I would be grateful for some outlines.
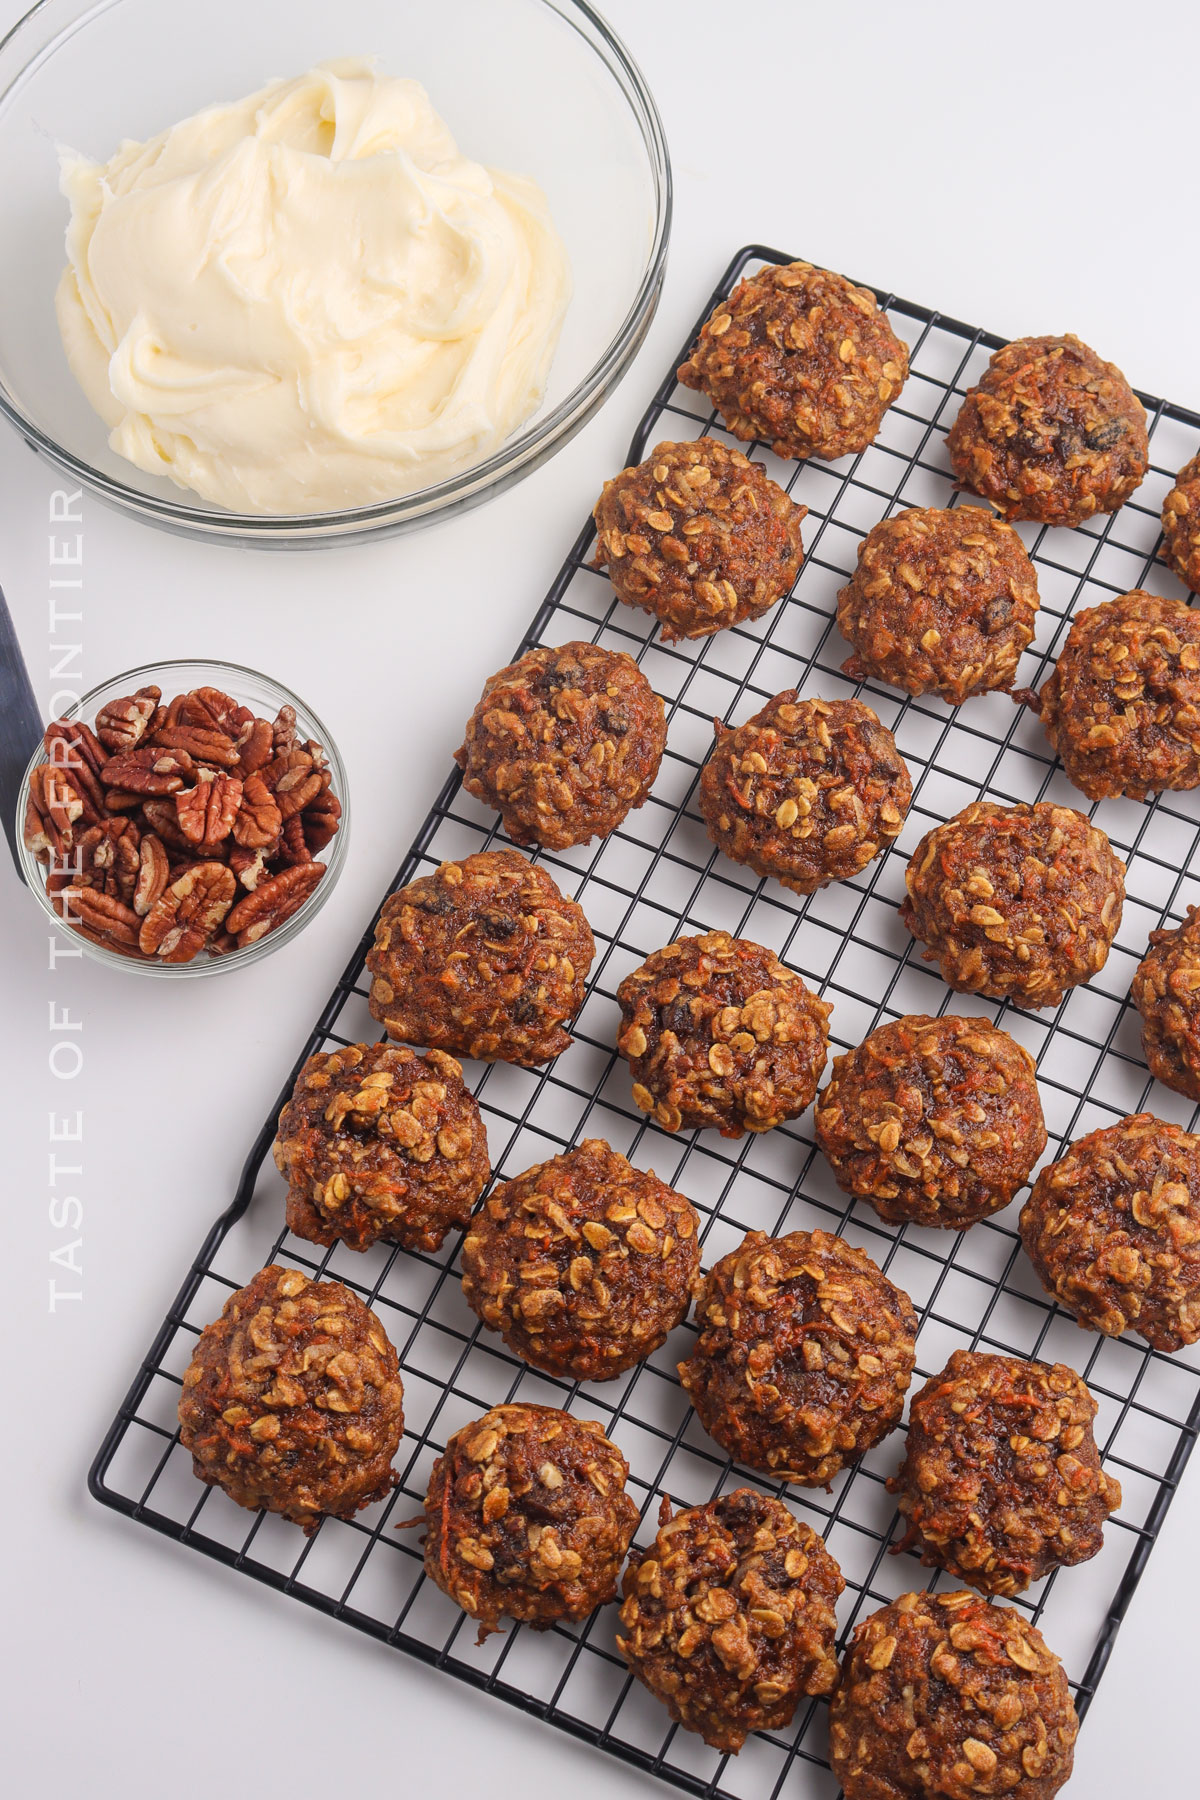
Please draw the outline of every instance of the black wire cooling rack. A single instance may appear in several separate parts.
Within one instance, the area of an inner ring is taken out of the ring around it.
[[[793,594],[755,624],[675,647],[658,642],[652,621],[617,604],[607,578],[587,567],[594,527],[581,530],[520,648],[583,637],[632,651],[669,708],[669,744],[654,794],[603,844],[539,858],[584,906],[599,947],[572,1048],[543,1070],[474,1066],[496,1174],[504,1179],[590,1135],[600,1136],[689,1195],[703,1214],[706,1266],[754,1227],[774,1232],[821,1225],[864,1247],[912,1297],[921,1317],[917,1369],[926,1377],[960,1344],[1066,1361],[1081,1370],[1098,1402],[1097,1441],[1125,1496],[1096,1560],[1043,1581],[1018,1600],[1065,1661],[1081,1713],[1088,1707],[1200,1426],[1200,1353],[1166,1357],[1137,1342],[1086,1336],[1045,1297],[1018,1246],[1014,1207],[958,1236],[882,1225],[867,1206],[847,1202],[814,1150],[808,1118],[729,1145],[708,1132],[669,1137],[638,1113],[613,1048],[618,981],[649,952],[684,931],[725,928],[769,945],[833,1002],[832,1038],[849,1048],[885,1018],[964,1005],[925,967],[896,915],[906,861],[920,835],[973,799],[1081,801],[1052,760],[1037,721],[1002,694],[971,699],[959,710],[866,683],[866,693],[909,761],[916,792],[902,840],[858,877],[801,901],[716,854],[695,811],[695,787],[716,717],[738,722],[784,687],[834,697],[849,693],[833,606],[865,530],[897,507],[953,500],[941,435],[999,339],[882,291],[877,296],[911,349],[912,375],[871,450],[836,464],[782,464],[755,445],[771,474],[809,507],[806,560]],[[491,1405],[519,1397],[599,1419],[627,1456],[648,1539],[661,1492],[692,1504],[745,1481],[700,1429],[673,1374],[691,1327],[623,1379],[580,1389],[518,1364],[467,1309],[458,1282],[457,1241],[431,1257],[390,1249],[318,1252],[282,1229],[284,1187],[267,1154],[292,1071],[255,1143],[233,1203],[212,1228],[103,1443],[89,1478],[93,1496],[131,1518],[697,1795],[754,1800],[831,1797],[824,1704],[808,1702],[788,1731],[755,1735],[737,1758],[723,1757],[677,1727],[627,1672],[615,1649],[612,1606],[579,1627],[511,1630],[475,1646],[475,1627],[422,1575],[418,1534],[394,1529],[422,1500],[432,1462],[450,1434]],[[194,1480],[175,1425],[180,1380],[198,1333],[235,1289],[271,1260],[344,1281],[376,1309],[401,1356],[408,1419],[395,1495],[349,1522],[326,1520],[311,1541],[275,1517],[248,1514]],[[1128,863],[1128,897],[1119,938],[1102,973],[1049,1015],[969,1001],[1004,1024],[1036,1057],[1053,1158],[1070,1138],[1145,1106],[1188,1125],[1193,1109],[1147,1077],[1127,989],[1150,930],[1200,899],[1200,791],[1090,808]],[[1020,528],[1038,568],[1043,610],[1018,680],[1039,682],[1076,607],[1136,587],[1181,592],[1156,559],[1160,500],[1200,440],[1200,416],[1147,397],[1154,464],[1138,495],[1117,514],[1075,531]],[[841,1629],[903,1591],[944,1581],[886,1549],[900,1531],[883,1481],[898,1463],[903,1440],[893,1435],[825,1493],[766,1484],[822,1533],[846,1575]],[[503,841],[495,819],[463,793],[456,772],[444,785],[393,885],[435,864]],[[367,1012],[364,965],[371,925],[298,1055],[379,1035]],[[656,438],[724,434],[672,371],[647,409],[629,452],[633,463]],[[750,267],[791,259],[757,245],[735,255],[700,318]]]

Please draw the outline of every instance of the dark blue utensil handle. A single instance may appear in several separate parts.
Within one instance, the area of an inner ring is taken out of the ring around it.
[[[43,730],[40,713],[9,609],[0,589],[0,805],[3,815],[3,829],[18,873],[22,872],[18,841],[18,804],[27,765]]]

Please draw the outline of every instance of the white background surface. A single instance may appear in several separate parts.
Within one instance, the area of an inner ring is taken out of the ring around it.
[[[507,1796],[569,1784],[579,1799],[665,1789],[103,1511],[85,1496],[85,1467],[206,1227],[230,1196],[245,1152],[295,1052],[442,778],[483,678],[506,659],[694,314],[735,246],[759,238],[1005,334],[1075,330],[1141,387],[1200,408],[1192,186],[1198,21],[1192,4],[1009,4],[1005,9],[865,0],[853,7],[786,0],[608,0],[607,14],[641,64],[660,104],[675,164],[676,220],[665,297],[641,358],[602,413],[553,463],[496,503],[443,527],[371,547],[284,557],[191,545],[136,526],[85,500],[84,676],[89,685],[131,664],[179,654],[230,657],[274,673],[324,714],[349,766],[356,819],[348,864],[336,896],[294,948],[237,977],[184,984],[142,982],[74,961],[47,972],[47,927],[7,865],[0,874],[3,991],[5,1451],[3,1487],[5,1768],[14,1793],[192,1800],[228,1780],[269,1799],[355,1784]],[[1144,1792],[1193,1792],[1194,1620],[1200,1604],[1200,1467],[1192,1469],[1160,1540],[1080,1743],[1071,1795],[1106,1800]],[[0,573],[40,698],[47,697],[47,515],[54,474],[7,431],[0,438]],[[83,1172],[57,1188],[83,1200],[83,1301],[47,1313],[49,1252],[70,1236],[48,1222],[47,1113],[84,1110]],[[47,1068],[49,1002],[82,1019],[83,1073],[58,1083]],[[361,48],[338,43],[332,3],[330,55]],[[0,0],[0,28],[23,9]]]

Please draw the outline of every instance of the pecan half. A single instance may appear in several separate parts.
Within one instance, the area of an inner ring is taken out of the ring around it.
[[[97,776],[106,759],[106,753],[89,728],[81,721],[56,720],[47,726],[42,740],[51,766],[68,772],[72,784],[84,803],[83,817],[87,823],[98,823],[103,816],[105,807],[104,791]]]
[[[235,738],[245,722],[254,716],[249,709],[241,707],[231,696],[216,688],[205,686],[174,697],[166,709],[164,723],[166,727],[195,727],[202,730],[222,732]]]
[[[159,687],[150,685],[140,688],[132,695],[112,701],[100,709],[96,717],[95,733],[101,744],[114,754],[131,751],[136,748],[146,733],[158,709],[161,693]]]
[[[338,831],[342,814],[342,806],[337,798],[328,788],[306,806],[301,816],[305,840],[310,854],[316,855],[328,845]]]
[[[297,744],[297,722],[294,708],[286,704],[279,709],[273,725],[273,750],[275,754],[288,751]]]
[[[86,826],[97,821],[81,790],[77,771],[70,774],[50,764],[44,779],[44,795],[53,820],[65,835],[69,826],[81,822]]]
[[[274,794],[276,803],[284,820],[299,812],[322,793],[324,786],[322,775],[314,769],[311,756],[305,750],[293,749],[276,756],[263,772],[264,781]]]
[[[127,819],[110,819],[102,826],[89,827],[78,842],[78,884],[115,896],[127,906],[131,904],[139,863],[139,832],[135,823]]]
[[[291,866],[312,861],[312,854],[307,844],[304,823],[305,815],[298,813],[289,818],[283,826],[278,854],[287,865]]]
[[[322,776],[314,770],[306,775],[297,771],[284,776],[276,790],[276,802],[285,821],[302,811],[321,794],[323,787]]]
[[[279,835],[282,823],[281,812],[263,776],[256,771],[246,776],[241,786],[240,809],[233,823],[232,831],[235,842],[244,848],[251,849],[264,848],[275,843]]]
[[[105,810],[108,815],[134,812],[142,805],[143,795],[118,789],[107,789],[105,793]]]
[[[74,930],[90,942],[109,951],[143,963],[149,960],[140,950],[135,942],[131,944],[106,932],[97,931],[73,917],[71,921]]]
[[[74,909],[75,895],[82,890],[79,878],[82,872],[78,851],[64,856],[52,864],[47,875],[46,891],[55,912],[68,923],[78,924]]]
[[[166,850],[161,839],[151,831],[147,831],[142,838],[139,850],[139,865],[132,900],[133,909],[139,917],[145,917],[164,893],[169,877],[169,868]]]
[[[91,728],[82,720],[55,719],[48,724],[43,735],[43,743],[49,760],[72,768],[85,767],[97,774],[107,759],[105,748]],[[60,746],[56,752],[55,744]]]
[[[89,827],[78,839],[70,866],[72,871],[69,885],[103,893],[116,894],[115,882],[112,877],[112,847],[100,827]]]
[[[231,906],[236,888],[234,876],[225,865],[214,861],[206,861],[191,866],[168,886],[140,924],[137,942],[143,951],[169,962],[190,962],[224,920]]]
[[[42,785],[44,781],[44,764],[32,773],[27,794],[23,830],[23,841],[30,853],[42,862],[48,862],[58,856],[63,847],[61,833],[50,817]]]
[[[216,848],[232,831],[242,800],[242,782],[234,777],[200,768],[197,772],[197,783],[194,788],[182,790],[175,795],[175,805],[180,830],[186,839],[206,851]]]
[[[263,882],[238,902],[227,917],[226,928],[237,937],[239,947],[243,948],[257,941],[291,917],[308,898],[326,872],[325,863],[310,861],[289,868]]]
[[[215,687],[205,685],[185,695],[180,721],[212,726],[235,739],[246,724],[253,721],[254,715],[249,708],[241,705],[225,692]]]
[[[266,866],[265,853],[263,848],[251,849],[237,846],[229,852],[229,865],[238,881],[247,891],[253,891],[268,873]]]
[[[154,733],[153,743],[159,747],[183,751],[197,762],[217,765],[226,768],[234,768],[238,762],[239,755],[232,738],[225,732],[192,725],[174,725],[166,724]]]
[[[39,860],[46,860],[70,849],[74,840],[74,827],[83,814],[83,801],[68,776],[60,769],[48,763],[37,766],[31,775],[27,800],[24,834],[25,844]]]
[[[195,774],[195,763],[187,751],[166,747],[147,746],[125,754],[114,755],[103,767],[101,778],[105,786],[145,795],[160,796],[175,793],[184,786],[184,778]]]
[[[136,914],[117,897],[95,889],[74,885],[69,891],[71,898],[70,916],[92,931],[121,945],[137,946],[140,921]]]
[[[252,718],[236,739],[239,752],[238,772],[244,777],[265,767],[274,754],[272,723],[264,719]]]
[[[141,803],[141,813],[146,826],[160,837],[168,849],[180,852],[191,852],[192,846],[180,828],[177,813],[173,800],[160,797],[149,797]]]

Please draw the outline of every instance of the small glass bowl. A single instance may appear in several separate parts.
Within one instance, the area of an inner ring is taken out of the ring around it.
[[[345,766],[329,731],[314,711],[286,687],[258,672],[236,664],[183,659],[152,664],[127,671],[94,688],[63,716],[92,725],[100,707],[145,685],[159,685],[166,699],[201,686],[215,686],[269,719],[285,704],[294,707],[300,739],[313,738],[322,745],[328,758],[332,791],[343,807],[339,830],[317,859],[325,862],[327,871],[308,900],[289,919],[251,945],[216,956],[202,951],[191,962],[175,963],[127,956],[92,942],[58,916],[45,889],[46,865],[38,861],[24,842],[24,820],[32,771],[47,759],[41,742],[29,762],[19,792],[17,838],[23,877],[53,925],[89,958],[128,973],[175,980],[217,975],[259,961],[295,938],[330,898],[344,865],[349,835],[350,807]]]
[[[645,80],[621,43],[585,0],[337,0],[204,0],[39,0],[0,42],[0,261],[9,274],[0,320],[0,410],[33,448],[101,498],[134,517],[180,534],[258,546],[301,547],[402,531],[473,506],[538,468],[582,426],[621,379],[644,337],[661,293],[671,216],[671,172],[662,124]],[[264,516],[226,511],[118,457],[68,367],[56,326],[54,294],[65,260],[66,204],[58,192],[58,145],[103,161],[127,138],[143,140],[212,104],[241,98],[274,78],[296,76],[314,64],[348,56],[374,57],[381,72],[420,80],[466,156],[534,178],[542,188],[573,268],[573,291],[541,407],[502,447],[470,469],[392,501],[322,514]]]

